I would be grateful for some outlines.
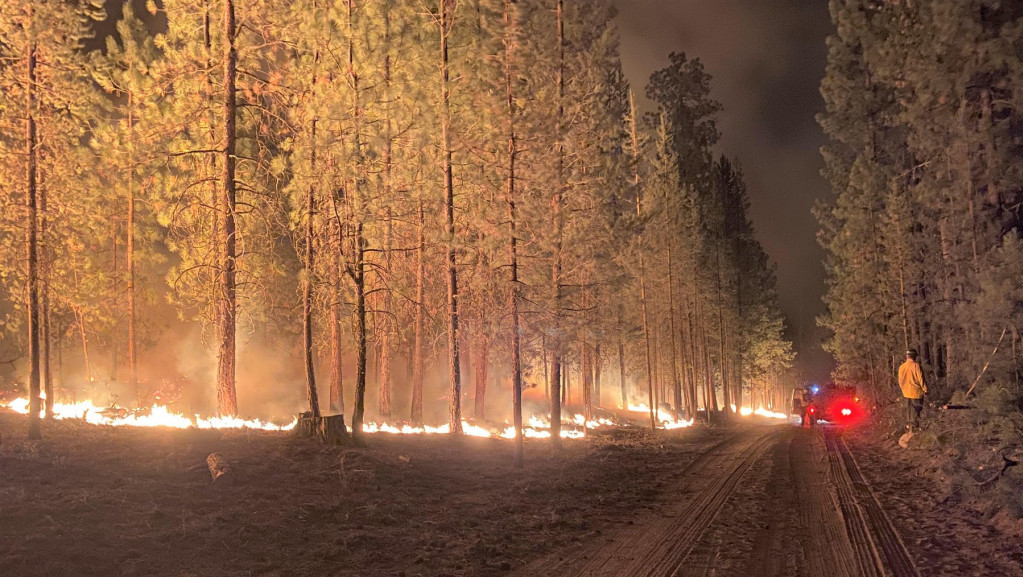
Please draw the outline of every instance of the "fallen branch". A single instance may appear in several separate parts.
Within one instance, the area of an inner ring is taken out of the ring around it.
[[[966,393],[964,398],[968,398],[978,384],[981,378],[986,371],[992,359],[997,352],[1001,343],[1003,340],[1009,326],[1006,326],[1003,330],[997,344],[982,369],[973,383]]]

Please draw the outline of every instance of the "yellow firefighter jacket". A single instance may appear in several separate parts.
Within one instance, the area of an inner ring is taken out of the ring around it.
[[[914,399],[922,398],[927,391],[927,389],[920,366],[917,362],[911,359],[907,359],[899,368],[898,375],[898,380],[902,393],[905,398]]]

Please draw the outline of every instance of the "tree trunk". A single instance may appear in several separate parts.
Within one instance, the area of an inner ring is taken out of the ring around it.
[[[474,417],[479,420],[485,420],[485,398],[487,386],[488,372],[488,362],[490,345],[485,336],[481,335],[476,347],[477,351],[475,366],[475,387],[474,410]],[[481,324],[483,315],[481,311]]]
[[[562,263],[562,248],[564,224],[561,205],[565,187],[564,164],[563,122],[564,114],[564,39],[563,0],[557,0],[556,11],[556,23],[558,42],[557,101],[558,110],[555,129],[555,145],[557,160],[557,170],[554,197],[552,203],[552,217],[555,233],[552,269],[552,285],[554,292],[554,314],[551,343],[551,391],[550,395],[552,444],[556,449],[561,447],[562,386],[561,339],[561,311],[562,289],[561,285]]]
[[[29,418],[28,439],[41,439],[40,418],[41,403],[40,392],[40,335],[38,239],[37,190],[37,153],[35,109],[36,63],[36,45],[33,37],[28,43],[26,97],[26,121],[27,185],[26,198],[27,210],[25,227],[27,238],[26,246],[28,265],[28,345],[29,367]],[[30,19],[32,15],[30,7]]]
[[[356,385],[354,410],[353,415],[352,435],[356,444],[360,446],[364,445],[362,428],[365,414],[365,400],[367,369],[367,342],[365,272],[365,244],[362,231],[362,223],[355,224],[355,243],[354,266],[350,267],[349,273],[354,283],[356,295],[355,324],[355,334],[357,345]]]
[[[462,432],[460,360],[459,345],[458,291],[455,240],[453,176],[453,166],[451,136],[448,36],[454,15],[448,11],[453,8],[446,0],[440,0],[441,95],[441,126],[443,150],[442,149],[447,239],[448,321],[450,395],[449,422],[451,433],[459,436]]]
[[[601,354],[601,350],[600,341],[595,344],[593,364],[594,369],[593,390],[593,396],[596,407],[601,407]]]
[[[412,425],[421,425],[423,420],[423,349],[424,284],[425,270],[424,260],[425,246],[425,217],[423,203],[421,199],[418,204],[418,228],[417,251],[416,300],[414,310],[414,341],[412,355],[412,386],[411,419]]]
[[[380,337],[380,376],[378,405],[381,418],[390,421],[392,413],[392,380],[391,376],[392,352],[392,297],[389,284],[383,286],[383,310]],[[392,126],[390,105],[392,101],[390,90],[392,82],[391,71],[391,28],[390,11],[384,10],[384,87],[383,98],[385,119],[384,124],[383,187],[385,202],[391,202],[392,186]],[[391,207],[388,203],[387,212],[384,272],[389,278],[391,271],[393,229]]]
[[[717,271],[717,307],[718,333],[719,339],[718,348],[719,356],[718,363],[721,375],[724,411],[727,416],[732,411],[732,405],[727,372],[727,364],[725,350],[725,325],[723,315],[723,304],[724,296],[722,284],[722,271],[720,250],[715,251],[716,258],[715,259]]]
[[[619,309],[619,316],[618,323],[619,327],[618,334],[618,348],[619,380],[621,399],[621,406],[623,411],[628,411],[629,407],[626,379],[625,357],[624,352],[624,345],[622,337],[622,331],[621,312]]]
[[[316,195],[314,186],[310,184],[307,190],[306,199],[305,246],[305,274],[303,280],[303,343],[304,361],[307,389],[307,399],[310,411],[313,417],[318,419],[321,415],[315,379],[313,343],[313,281],[315,272],[314,223]],[[311,123],[310,168],[310,175],[316,177],[316,128],[317,122],[314,118]],[[313,80],[315,85],[315,67]]]
[[[510,294],[509,298],[512,323],[513,414],[513,424],[515,431],[515,450],[514,463],[517,468],[523,468],[522,391],[522,378],[520,342],[520,325],[518,305],[519,280],[518,275],[516,218],[516,158],[517,154],[516,119],[513,86],[515,79],[515,68],[516,28],[513,10],[513,0],[504,0],[504,13],[505,37],[504,41],[506,102],[508,115],[507,153],[508,159],[507,198],[509,226]]]
[[[592,419],[592,365],[590,349],[588,345],[584,339],[580,339],[580,364],[582,375],[581,381],[582,385],[583,417],[587,421]]]
[[[138,406],[141,402],[138,384],[137,357],[135,271],[135,222],[136,218],[135,195],[135,172],[134,111],[135,101],[133,92],[129,92],[128,110],[129,152],[129,168],[127,177],[128,191],[128,211],[126,227],[126,258],[128,322],[128,355],[129,389],[134,403]]]
[[[41,353],[40,357],[42,389],[45,398],[43,403],[45,419],[52,419],[54,415],[54,396],[51,361],[51,354],[52,326],[50,312],[50,281],[52,273],[54,251],[49,247],[48,230],[48,195],[43,176],[38,175],[37,187],[39,199],[40,227],[39,238],[39,286],[41,293],[41,320],[39,325],[41,345]]]
[[[236,209],[235,151],[236,143],[236,96],[237,54],[235,44],[236,30],[234,0],[224,0],[223,31],[224,54],[223,151],[223,173],[218,208],[222,218],[217,233],[220,251],[219,258],[219,289],[217,313],[217,323],[219,344],[217,381],[218,413],[222,416],[232,416],[237,414],[237,401],[235,383],[236,361],[236,241],[235,213]]]

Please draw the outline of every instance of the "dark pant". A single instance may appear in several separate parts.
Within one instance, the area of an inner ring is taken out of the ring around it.
[[[915,399],[907,398],[907,425],[915,429],[919,428],[920,417],[924,404],[922,398]]]

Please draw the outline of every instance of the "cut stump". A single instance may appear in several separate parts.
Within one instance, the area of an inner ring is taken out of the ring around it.
[[[338,446],[353,446],[353,440],[346,428],[343,415],[332,415],[315,418],[308,411],[300,414],[295,430],[298,438],[316,438],[329,445]]]

